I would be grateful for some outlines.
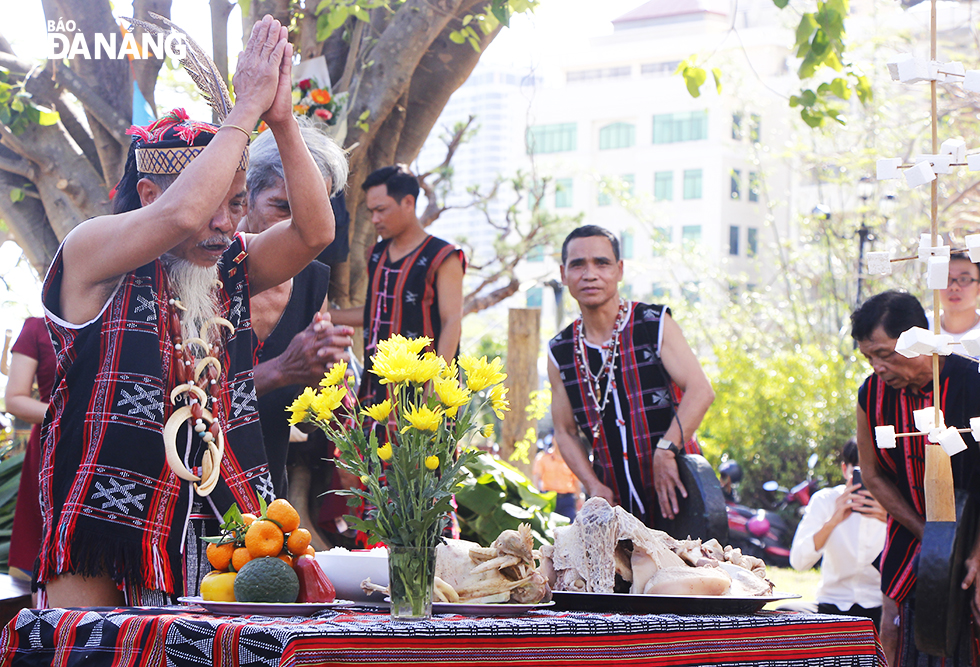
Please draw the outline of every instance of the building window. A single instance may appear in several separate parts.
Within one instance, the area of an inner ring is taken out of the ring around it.
[[[691,247],[701,243],[701,234],[702,230],[701,225],[686,225],[682,227],[682,245],[685,247]]]
[[[739,254],[739,242],[740,230],[738,225],[731,225],[729,228],[729,254],[736,256]]]
[[[543,296],[543,289],[540,287],[529,288],[526,294],[526,307],[531,308],[539,308],[542,306]]]
[[[665,246],[671,243],[672,239],[672,227],[654,227],[651,234],[652,248],[652,254],[655,256],[663,256],[665,253]]]
[[[758,251],[758,229],[751,227],[747,229],[747,256],[753,257],[757,255]]]
[[[748,200],[751,202],[759,202],[759,194],[760,186],[757,172],[749,172],[748,176],[749,180],[748,187]]]
[[[573,196],[573,179],[569,178],[555,179],[555,208],[568,208],[572,206]]]
[[[681,61],[664,61],[666,62],[646,63],[641,64],[640,71],[641,75],[645,76],[664,77],[673,75],[677,70]]]
[[[658,115],[653,116],[653,138],[652,143],[657,144],[702,140],[707,138],[707,111],[692,111]]]
[[[741,141],[743,137],[742,123],[743,117],[741,113],[733,113],[732,118],[732,127],[731,136],[733,140]]]
[[[750,118],[751,122],[749,130],[749,138],[754,143],[760,142],[761,138],[761,116],[758,114],[751,114]]]
[[[621,259],[632,259],[634,251],[634,233],[630,230],[625,230],[621,233],[620,244],[620,253]]]
[[[673,171],[667,171],[665,172],[656,172],[654,176],[654,197],[655,201],[671,201],[673,197]]]
[[[731,172],[731,189],[730,191],[731,199],[736,200],[740,199],[741,179],[741,175],[740,170],[733,169]]]
[[[653,283],[651,290],[652,297],[655,299],[664,299],[669,296],[669,289],[661,283]]]
[[[621,288],[621,293],[624,298],[631,301],[633,292],[632,284],[628,283],[624,283]]]
[[[631,74],[631,66],[623,66],[607,68],[572,71],[566,73],[566,82],[571,83],[604,79],[629,77]]]
[[[624,195],[632,198],[635,194],[635,175],[631,174],[621,175],[621,185]]]
[[[540,154],[573,151],[577,149],[577,123],[562,123],[564,124],[541,125],[529,127],[527,133],[527,149],[529,154]]]
[[[682,284],[681,289],[684,299],[689,303],[697,303],[700,301],[699,290],[699,283],[696,281],[689,281]]]
[[[610,191],[610,186],[604,182],[600,182],[597,198],[597,206],[601,207],[610,206],[612,202],[612,197]]]
[[[604,150],[625,148],[632,147],[635,143],[635,128],[634,124],[618,122],[607,125],[599,130],[599,149]]]
[[[525,259],[529,262],[543,262],[545,257],[545,247],[542,245],[535,245],[528,250]]]
[[[702,169],[684,170],[683,195],[684,200],[693,200],[702,198]]]

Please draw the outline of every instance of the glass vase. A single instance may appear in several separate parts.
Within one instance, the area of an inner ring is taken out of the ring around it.
[[[435,567],[435,547],[401,547],[388,545],[389,591],[391,603],[390,611],[393,620],[404,621],[424,620],[431,618]]]

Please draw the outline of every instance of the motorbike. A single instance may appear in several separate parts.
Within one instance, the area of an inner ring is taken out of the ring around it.
[[[726,507],[729,531],[729,542],[732,547],[738,548],[745,554],[760,558],[769,565],[780,567],[789,567],[789,554],[797,522],[787,521],[786,513],[795,514],[798,518],[818,487],[818,481],[814,479],[813,470],[817,461],[817,454],[809,458],[807,479],[789,488],[781,487],[776,481],[768,481],[763,484],[763,489],[770,494],[781,493],[783,497],[773,504],[773,509],[752,508],[737,502],[734,493],[726,494]],[[741,479],[741,470],[729,465],[726,471],[724,463],[718,470],[723,477],[727,476],[736,486]],[[787,512],[790,508],[796,506],[795,511]],[[725,462],[737,466],[735,462]]]

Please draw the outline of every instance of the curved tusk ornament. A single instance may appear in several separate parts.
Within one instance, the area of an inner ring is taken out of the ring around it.
[[[207,406],[208,400],[208,396],[201,388],[194,384],[189,383],[185,383],[175,387],[172,391],[170,397],[172,404],[176,404],[178,396],[188,391],[198,398],[202,406]]]
[[[223,458],[224,446],[224,440],[223,433],[219,427],[216,447],[213,443],[209,443],[208,450],[202,458],[202,470],[204,481],[199,484],[195,484],[195,489],[198,495],[203,497],[209,495],[216,486],[220,478],[220,465]]]
[[[184,465],[177,451],[176,439],[179,428],[191,415],[191,409],[186,405],[175,410],[164,426],[163,437],[167,463],[178,477],[187,481],[197,482],[202,479],[189,471]]]
[[[234,334],[235,328],[231,322],[225,318],[221,317],[212,317],[203,324],[199,333],[199,337],[203,339],[207,339],[206,332],[208,327],[212,325],[216,325],[225,327],[228,330],[229,334]]]
[[[202,373],[209,365],[214,367],[219,377],[221,375],[222,369],[220,362],[216,357],[208,356],[197,362],[194,373],[194,378],[195,382],[198,381]]]
[[[184,341],[183,345],[185,349],[192,344],[198,345],[207,352],[210,352],[211,346],[207,341],[202,338],[198,337],[191,337]]]

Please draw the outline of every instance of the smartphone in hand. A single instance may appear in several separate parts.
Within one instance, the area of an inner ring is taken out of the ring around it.
[[[851,484],[860,487],[855,491],[859,491],[864,488],[862,479],[861,470],[858,466],[853,469]]]

